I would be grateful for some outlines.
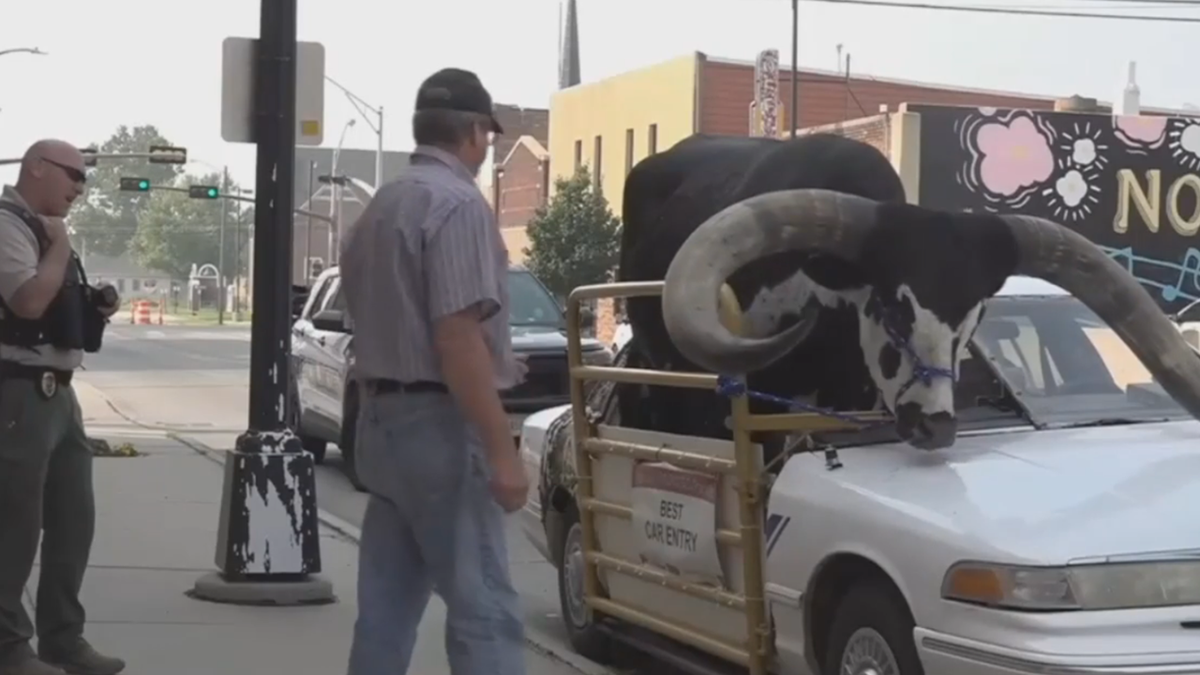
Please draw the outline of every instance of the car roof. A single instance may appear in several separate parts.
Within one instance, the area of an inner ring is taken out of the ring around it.
[[[1056,285],[1041,279],[1024,276],[1010,276],[1000,290],[996,293],[996,297],[1045,296],[1070,296],[1069,292]]]
[[[1046,296],[1069,296],[1069,292],[1056,285],[1038,278],[1023,276],[1010,276],[995,296],[999,297]],[[335,276],[339,274],[339,266],[333,266],[325,270],[318,278],[318,281],[329,276]],[[510,264],[509,271],[527,271],[526,267],[516,264]]]

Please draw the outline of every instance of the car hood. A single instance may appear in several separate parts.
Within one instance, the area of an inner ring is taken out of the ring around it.
[[[1059,564],[1086,557],[1200,548],[1200,528],[1196,528],[1196,506],[1200,501],[1200,422],[1175,422],[1043,431],[1025,431],[961,437],[952,449],[935,452],[920,451],[905,445],[871,446],[841,452],[844,468],[825,474],[840,487],[872,503],[868,508],[886,510],[899,527],[941,531],[942,538],[962,540],[972,551],[996,561]]]
[[[554,327],[548,326],[510,326],[510,332],[514,350],[519,352],[526,351],[548,351],[567,350],[567,339],[565,334]],[[595,349],[601,346],[597,340],[585,338],[582,342],[582,349],[587,350]]]

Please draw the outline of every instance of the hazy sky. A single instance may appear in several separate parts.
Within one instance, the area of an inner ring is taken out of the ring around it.
[[[16,157],[37,137],[60,137],[81,145],[104,140],[118,124],[152,123],[194,157],[212,165],[228,164],[238,181],[253,181],[253,146],[224,143],[220,136],[221,42],[227,36],[256,37],[259,28],[256,0],[1,0],[0,49],[39,46],[48,56],[11,55],[0,57],[0,157]],[[835,68],[837,43],[851,54],[854,73],[1053,95],[1078,94],[1113,100],[1123,83],[1126,62],[1137,60],[1144,104],[1168,106],[1200,101],[1200,88],[1191,51],[1198,25],[968,14],[802,2],[801,7],[800,66]],[[300,39],[325,44],[328,73],[370,103],[386,107],[386,148],[411,149],[409,122],[416,86],[429,73],[450,64],[477,71],[498,102],[545,107],[556,82],[559,0],[442,0],[438,2],[388,2],[384,0],[300,0]],[[697,50],[716,56],[751,60],[761,48],[779,48],[783,62],[790,62],[790,3],[785,0],[579,0],[583,80],[591,81]],[[982,5],[1066,10],[1172,14],[1200,18],[1200,7],[1165,10],[1124,0],[965,0]],[[331,87],[326,94],[325,143],[332,146],[354,109]],[[375,148],[375,136],[361,120],[347,135],[347,147]],[[16,172],[0,166],[0,181],[11,182]]]

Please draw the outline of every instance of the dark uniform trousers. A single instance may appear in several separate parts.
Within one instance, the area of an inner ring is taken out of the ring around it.
[[[0,378],[0,665],[22,661],[32,654],[29,642],[34,630],[22,601],[41,540],[40,574],[35,603],[36,631],[41,647],[71,648],[82,635],[86,614],[78,599],[94,535],[95,507],[92,480],[92,449],[84,431],[81,409],[72,386],[60,384],[52,397],[43,396],[41,383],[32,378]]]

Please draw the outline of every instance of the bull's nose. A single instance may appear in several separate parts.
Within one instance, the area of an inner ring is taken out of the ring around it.
[[[917,425],[918,432],[912,442],[915,447],[927,450],[934,450],[952,446],[956,438],[957,424],[955,417],[945,412],[939,412],[932,415],[923,417]]]
[[[938,412],[931,415],[925,415],[917,404],[907,403],[900,406],[896,413],[897,423],[897,432],[902,439],[914,447],[926,450],[935,450],[951,446],[956,439],[957,425],[956,418],[948,412]]]

